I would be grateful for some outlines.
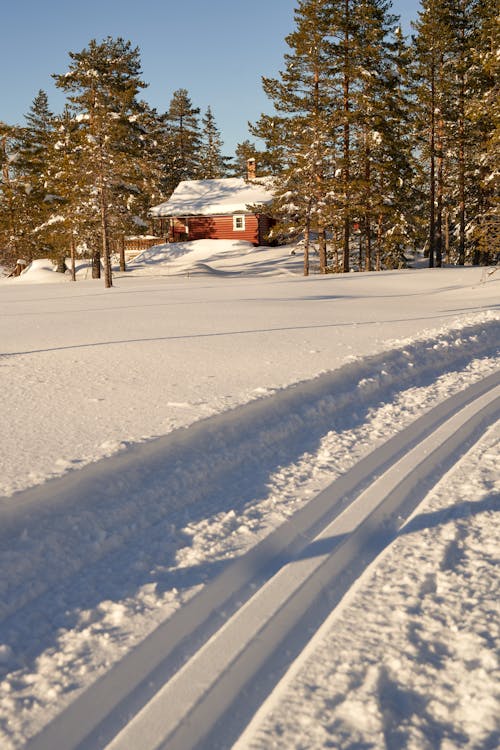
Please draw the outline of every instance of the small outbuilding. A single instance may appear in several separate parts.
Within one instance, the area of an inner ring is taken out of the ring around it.
[[[168,242],[174,242],[204,239],[239,239],[249,241],[256,246],[268,244],[266,237],[274,222],[266,211],[273,199],[272,193],[264,184],[239,178],[181,181],[167,201],[150,209],[149,214],[153,221],[154,233],[166,237]]]

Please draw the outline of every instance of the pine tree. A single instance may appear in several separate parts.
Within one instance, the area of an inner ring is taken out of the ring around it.
[[[422,153],[428,164],[427,175],[430,196],[428,228],[429,240],[429,265],[440,265],[443,251],[447,260],[462,264],[469,260],[476,263],[488,258],[491,245],[491,228],[494,224],[494,191],[490,177],[498,160],[498,147],[493,149],[492,158],[485,160],[481,154],[495,128],[495,109],[498,124],[498,64],[493,50],[498,49],[498,24],[495,2],[480,3],[475,0],[426,0],[415,27],[417,31],[414,47],[417,61],[416,71],[419,117],[417,121],[417,133],[428,127],[428,144],[421,143]],[[485,234],[480,228],[480,222],[489,227]],[[478,249],[481,244],[485,248],[486,256]],[[483,35],[484,20],[489,30]],[[492,62],[496,70],[486,70]]]
[[[417,32],[414,42],[416,65],[415,71],[418,82],[417,96],[418,102],[417,133],[427,133],[427,142],[420,140],[423,155],[428,163],[427,177],[429,186],[428,229],[429,267],[441,266],[443,253],[443,217],[446,189],[445,181],[450,171],[448,144],[451,140],[450,129],[453,94],[453,33],[451,0],[423,0],[421,11],[414,26]]]
[[[301,228],[307,239],[310,228],[318,234],[321,271],[326,272],[325,238],[327,230],[333,239],[334,270],[350,271],[354,226],[359,240],[359,268],[373,268],[373,243],[376,237],[378,268],[383,261],[395,266],[404,261],[403,245],[408,236],[408,210],[398,199],[402,183],[411,177],[411,144],[407,126],[403,122],[408,116],[409,105],[402,70],[405,64],[406,44],[394,34],[395,17],[389,13],[389,3],[385,0],[301,0],[295,14],[296,30],[286,40],[292,51],[285,56],[286,67],[278,79],[264,79],[264,89],[279,114],[262,116],[252,132],[266,142],[268,152],[277,165],[275,209],[282,215],[283,231]]]
[[[406,264],[405,251],[412,239],[414,218],[413,205],[416,197],[412,188],[414,165],[411,125],[411,98],[409,88],[409,50],[395,16],[389,13],[389,3],[368,0],[367,7],[360,5],[361,29],[364,38],[360,86],[362,97],[357,129],[358,149],[361,159],[359,176],[361,212],[361,234],[365,246],[364,269],[399,268]]]
[[[285,68],[278,79],[263,78],[263,89],[279,114],[273,116],[263,115],[251,129],[253,134],[264,140],[272,160],[281,166],[280,173],[275,176],[274,183],[275,200],[273,210],[281,219],[281,232],[289,234],[305,234],[305,253],[304,274],[309,273],[308,254],[310,230],[317,231],[320,257],[320,272],[326,272],[326,205],[331,183],[333,162],[330,114],[330,61],[327,56],[325,42],[325,3],[321,0],[301,0],[295,12],[296,30],[285,39],[291,51],[285,55]]]
[[[499,199],[500,155],[500,66],[498,52],[500,45],[500,27],[496,3],[490,0],[475,6],[474,27],[469,33],[470,69],[468,80],[468,95],[464,106],[466,118],[470,123],[468,149],[468,182],[474,184],[474,194],[468,196],[471,211],[466,230],[471,242],[470,260],[475,264],[487,264],[498,261],[500,250],[500,203]]]
[[[122,232],[127,203],[131,195],[138,190],[136,165],[141,145],[139,136],[137,94],[145,85],[141,78],[141,69],[138,49],[132,47],[130,42],[109,37],[100,44],[93,40],[80,53],[70,53],[71,63],[67,74],[55,75],[56,85],[67,93],[72,111],[81,123],[84,134],[84,179],[93,186],[93,196],[95,223],[99,227],[100,247],[94,248],[93,276],[99,275],[101,253],[104,262],[105,286],[112,287],[111,259],[112,241]]]
[[[96,213],[95,186],[93,182],[93,172],[88,170],[87,163],[88,157],[87,150],[88,144],[85,120],[75,115],[71,108],[66,105],[62,114],[53,118],[54,133],[50,146],[47,180],[50,191],[50,217],[36,230],[39,236],[51,249],[61,271],[65,269],[65,258],[71,255],[71,274],[75,281],[75,257],[77,246],[81,249],[99,246],[98,222]]]
[[[407,165],[408,147],[405,142],[403,122],[405,115],[406,94],[401,76],[405,48],[394,33],[396,17],[389,13],[389,3],[384,0],[360,0],[351,11],[355,18],[356,46],[352,40],[354,63],[351,75],[351,121],[353,156],[351,171],[353,192],[356,197],[353,205],[358,205],[359,239],[359,270],[373,270],[373,244],[376,239],[376,269],[382,266],[382,252],[384,265],[398,265],[404,262],[404,251],[395,239],[397,234],[402,234],[400,206],[396,206],[397,191],[395,184],[401,184]],[[391,237],[392,255],[396,249],[397,260],[390,258],[387,248],[389,235]],[[382,248],[382,235],[385,240]]]

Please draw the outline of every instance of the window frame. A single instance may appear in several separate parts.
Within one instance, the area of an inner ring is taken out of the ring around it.
[[[245,223],[245,215],[243,214],[234,214],[233,217],[233,231],[245,231],[246,226]],[[238,226],[238,221],[241,221],[241,226]]]

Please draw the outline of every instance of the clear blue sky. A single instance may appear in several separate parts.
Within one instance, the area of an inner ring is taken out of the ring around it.
[[[293,12],[296,0],[79,0],[23,0],[5,0],[1,16],[0,47],[0,119],[10,124],[21,124],[37,92],[42,88],[47,92],[52,110],[59,113],[64,101],[61,93],[54,88],[50,74],[66,72],[70,61],[68,51],[80,52],[92,38],[99,42],[107,36],[122,37],[140,48],[144,81],[150,86],[142,92],[143,97],[161,112],[166,110],[174,90],[186,87],[195,106],[199,106],[203,113],[210,104],[224,141],[224,151],[231,156],[237,143],[248,137],[247,121],[256,121],[261,113],[271,108],[262,91],[261,75],[275,76],[282,66],[283,56],[287,48],[283,38],[293,30]],[[409,30],[409,20],[416,17],[419,0],[393,0],[393,11],[402,17],[405,30]]]

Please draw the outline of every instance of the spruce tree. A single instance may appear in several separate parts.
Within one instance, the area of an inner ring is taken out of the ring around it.
[[[256,165],[261,165],[261,159],[259,159],[260,153],[257,151],[256,144],[247,139],[242,142],[237,144],[234,157],[232,164],[232,174],[237,177],[241,177],[246,178],[247,174],[248,164],[248,159],[255,159]]]
[[[223,143],[210,106],[209,105],[202,119],[202,125],[200,142],[199,161],[199,175],[200,179],[213,179],[223,177],[228,174],[230,166],[230,159],[222,154],[222,147]]]
[[[48,179],[51,143],[54,136],[54,116],[49,107],[47,94],[41,89],[34,100],[26,117],[26,125],[19,130],[16,146],[17,156],[15,165],[17,176],[18,201],[21,206],[18,227],[23,239],[23,244],[31,258],[40,255],[52,255],[50,244],[43,243],[40,238],[40,229],[50,217],[52,211],[51,206],[54,197],[51,191]]]
[[[164,170],[163,191],[169,196],[181,181],[197,178],[200,170],[200,152],[201,142],[200,127],[198,117],[200,109],[193,106],[187,90],[182,88],[175,91],[170,102],[168,111],[164,115]]]

